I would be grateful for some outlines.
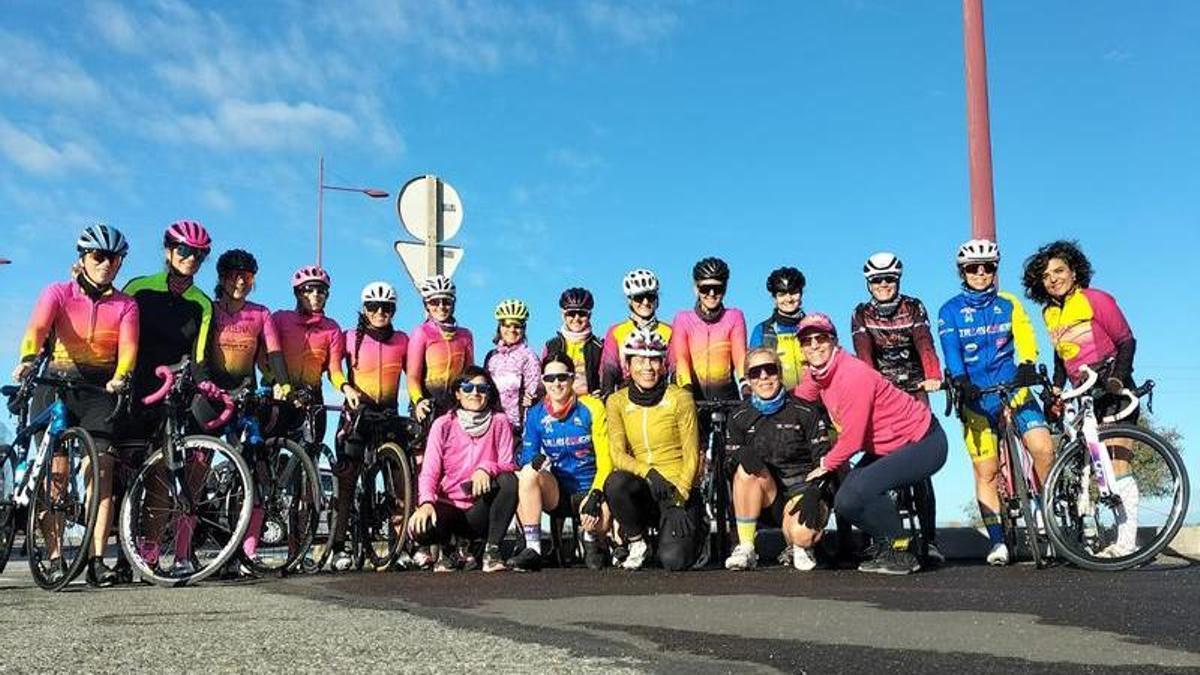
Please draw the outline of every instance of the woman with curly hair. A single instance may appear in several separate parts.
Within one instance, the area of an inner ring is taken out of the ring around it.
[[[1123,313],[1112,296],[1103,291],[1090,287],[1093,271],[1092,265],[1076,242],[1060,240],[1043,246],[1025,261],[1023,279],[1027,297],[1043,306],[1043,318],[1055,348],[1054,384],[1060,388],[1068,379],[1076,384],[1083,380],[1082,367],[1087,366],[1100,374],[1105,393],[1094,401],[1097,416],[1102,418],[1118,412],[1125,403],[1121,390],[1135,387],[1132,377],[1136,341]],[[1136,548],[1137,516],[1139,489],[1130,468],[1132,449],[1126,439],[1114,439],[1109,446],[1117,479],[1114,487],[1125,508],[1125,522],[1118,522],[1117,541],[1100,553],[1113,557],[1127,555]],[[1136,410],[1126,421],[1137,422]]]

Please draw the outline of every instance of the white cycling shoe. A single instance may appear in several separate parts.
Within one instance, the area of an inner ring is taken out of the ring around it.
[[[808,572],[813,570],[817,567],[817,562],[811,549],[798,546],[792,546],[792,562],[793,566],[796,570]]]
[[[648,545],[645,540],[632,541],[628,545],[628,555],[621,566],[627,570],[637,570],[642,568],[645,563],[649,553]]]
[[[725,568],[729,570],[747,570],[754,569],[757,565],[757,554],[752,544],[737,544],[725,562]]]
[[[990,565],[997,566],[1003,566],[1009,564],[1009,552],[1006,544],[1001,543],[993,545],[986,558],[986,562]]]

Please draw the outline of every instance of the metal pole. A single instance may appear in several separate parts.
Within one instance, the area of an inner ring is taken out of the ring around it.
[[[963,0],[963,26],[968,128],[968,141],[971,203],[971,237],[996,240],[996,236],[987,77],[982,0]]]
[[[428,191],[427,210],[427,222],[429,226],[426,231],[425,243],[426,257],[426,268],[430,277],[441,273],[440,257],[438,255],[438,244],[441,234],[442,200],[442,183],[440,179],[434,176],[426,176],[432,183]]]
[[[321,268],[322,262],[323,215],[323,192],[324,188],[323,171],[323,154],[319,158],[318,187],[317,235],[316,246],[316,265]]]

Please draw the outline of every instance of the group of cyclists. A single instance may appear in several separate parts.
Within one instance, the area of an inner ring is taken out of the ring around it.
[[[805,274],[793,267],[776,268],[765,280],[774,311],[748,332],[744,313],[725,304],[731,269],[720,258],[705,257],[692,268],[696,303],[667,322],[659,318],[659,279],[650,269],[633,269],[622,281],[630,315],[599,336],[593,326],[594,295],[585,288],[567,288],[558,300],[563,325],[537,350],[528,342],[528,305],[514,298],[498,303],[493,347],[477,363],[472,332],[455,321],[456,287],[445,275],[417,284],[427,318],[408,334],[394,326],[398,295],[388,282],[375,281],[362,288],[355,327],[345,332],[326,312],[333,280],[320,266],[302,266],[291,278],[295,307],[273,312],[249,300],[259,267],[252,253],[234,248],[219,255],[214,298],[193,281],[214,247],[208,231],[197,221],[178,221],[163,233],[163,271],[115,286],[130,244],[115,226],[93,224],[80,233],[71,279],[49,285],[36,302],[12,376],[22,381],[48,345],[48,372],[134,395],[129,414],[113,416],[114,397],[85,388],[62,394],[72,423],[90,432],[100,453],[99,507],[87,578],[102,587],[128,578],[128,565],[110,568],[103,559],[115,509],[114,466],[144,454],[162,425],[162,409],[140,401],[159,386],[155,370],[189,358],[200,386],[229,391],[257,379],[280,401],[301,389],[320,402],[324,378],[344,397],[334,464],[341,513],[370,435],[349,421],[360,410],[397,411],[402,377],[406,377],[411,416],[423,429],[410,451],[420,460],[413,514],[404,526],[415,542],[414,565],[433,569],[536,570],[543,564],[542,515],[575,520],[587,567],[637,570],[654,560],[666,570],[688,570],[703,556],[709,528],[701,485],[713,469],[711,405],[726,404],[725,467],[737,542],[723,564],[730,570],[757,566],[756,532],[763,523],[781,529],[797,570],[816,568],[814,550],[832,513],[871,538],[871,556],[858,567],[866,573],[909,574],[921,566],[890,493],[899,487],[914,488],[929,560],[939,561],[932,477],[947,460],[947,436],[929,406],[929,393],[952,385],[963,400],[964,438],[973,462],[978,506],[991,543],[987,562],[1004,565],[1011,557],[999,521],[997,424],[1007,405],[1043,479],[1054,450],[1044,410],[1026,388],[1013,401],[985,391],[997,383],[1036,384],[1038,352],[1032,323],[1017,297],[996,287],[1000,250],[992,241],[973,239],[959,247],[955,260],[963,291],[940,306],[934,328],[921,300],[901,293],[903,263],[891,252],[874,253],[862,267],[869,297],[852,311],[848,344],[827,314],[804,311]],[[1024,294],[1038,304],[1054,344],[1054,384],[1078,381],[1081,367],[1113,359],[1099,407],[1120,405],[1117,393],[1132,384],[1135,339],[1113,297],[1091,286],[1092,267],[1076,243],[1057,241],[1041,248],[1024,263]],[[1118,491],[1132,516],[1122,527],[1136,532],[1137,483],[1114,453]],[[352,565],[344,518],[338,518],[330,536],[335,571]],[[507,558],[499,551],[515,516],[525,541]],[[199,396],[192,408],[198,424],[216,415]],[[1125,531],[1106,555],[1121,556],[1133,537]],[[257,538],[263,514],[253,514],[247,540]],[[286,434],[303,416],[275,421]],[[461,543],[483,541],[481,560]]]

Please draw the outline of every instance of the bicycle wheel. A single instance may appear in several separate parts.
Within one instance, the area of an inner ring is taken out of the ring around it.
[[[1029,549],[1031,558],[1037,568],[1043,567],[1043,553],[1039,540],[1037,522],[1034,515],[1036,506],[1033,501],[1028,482],[1026,481],[1021,454],[1023,450],[1023,446],[1015,431],[1010,428],[1008,432],[1007,450],[1009,459],[1008,463],[1015,489],[1014,494],[1018,506],[1025,542]],[[1012,555],[1016,556],[1015,549]],[[1014,522],[1014,533],[1016,527]]]
[[[146,580],[169,587],[199,582],[219,570],[232,557],[244,538],[250,519],[253,500],[249,498],[252,478],[248,467],[238,452],[219,439],[210,436],[195,435],[184,437],[178,450],[184,462],[176,472],[170,471],[163,449],[156,450],[146,461],[127,489],[120,513],[120,540],[127,558]]]
[[[363,469],[361,480],[365,489],[359,512],[359,532],[363,534],[362,547],[365,554],[375,569],[383,569],[390,565],[404,545],[407,535],[407,522],[413,511],[413,479],[406,451],[396,444],[389,442],[378,446],[375,464]]]
[[[1182,526],[1190,490],[1189,479],[1177,451],[1157,434],[1136,426],[1119,424],[1101,429],[1098,438],[1111,448],[1116,440],[1132,448],[1128,456],[1133,488],[1118,486],[1109,497],[1101,497],[1091,465],[1090,454],[1083,443],[1076,443],[1061,450],[1048,476],[1044,493],[1049,534],[1058,552],[1071,562],[1083,568],[1101,571],[1119,571],[1149,563],[1168,545]],[[1132,546],[1120,546],[1123,529]]]
[[[1020,540],[1018,524],[1019,509],[1016,505],[1015,488],[1012,481],[1011,454],[1007,447],[1009,443],[1008,436],[1001,438],[1001,445],[998,449],[999,473],[1000,487],[999,492],[999,516],[1005,544],[1009,552],[1009,564],[1015,563],[1018,555],[1018,544]]]
[[[0,573],[3,573],[9,559],[16,529],[16,510],[14,501],[15,483],[15,456],[10,446],[0,444]]]
[[[260,575],[281,574],[288,570],[303,556],[308,553],[317,530],[321,507],[320,484],[316,466],[301,445],[284,438],[273,438],[268,440],[251,468],[262,516],[259,532],[248,532],[246,537],[257,536],[256,558],[246,555],[244,546],[241,550],[242,559],[251,570]]]
[[[87,431],[75,427],[64,430],[54,449],[56,455],[42,467],[41,474],[31,483],[26,534],[26,551],[31,572],[37,586],[50,591],[61,590],[80,573],[88,559],[99,500],[99,493],[88,488],[99,483],[99,468],[93,439]]]
[[[332,556],[331,538],[333,530],[334,509],[336,497],[336,478],[333,474],[333,467],[336,462],[331,449],[326,444],[321,444],[316,451],[310,449],[309,456],[313,461],[318,473],[320,489],[320,512],[318,518],[318,526],[310,546],[310,554],[303,556],[297,564],[295,569],[307,573],[316,573],[324,569]]]

